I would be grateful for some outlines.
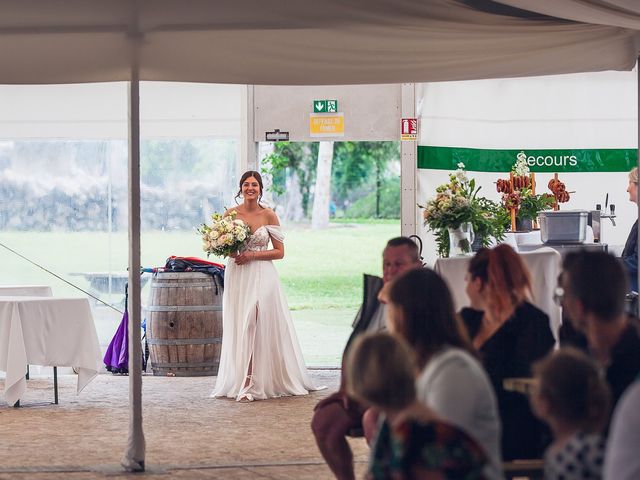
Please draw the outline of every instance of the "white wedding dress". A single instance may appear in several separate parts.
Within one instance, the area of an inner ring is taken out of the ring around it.
[[[287,303],[282,291],[278,274],[272,261],[251,261],[244,265],[238,265],[231,258],[226,267],[223,298],[223,336],[219,369],[212,397],[227,397],[243,400],[265,399],[289,395],[303,395],[315,389],[308,375]],[[246,247],[246,251],[262,251],[268,249],[270,237],[282,243],[284,237],[279,226],[266,225],[258,228],[251,236]]]

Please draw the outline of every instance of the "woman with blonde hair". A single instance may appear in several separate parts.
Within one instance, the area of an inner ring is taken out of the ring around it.
[[[480,479],[487,460],[486,453],[478,443],[461,429],[441,419],[435,411],[418,400],[415,382],[417,369],[412,352],[402,340],[385,333],[377,333],[358,336],[347,355],[345,367],[347,392],[352,398],[381,412],[378,433],[372,447],[367,479],[412,479],[453,478]]]
[[[502,440],[502,455],[505,460],[539,458],[545,446],[544,427],[532,414],[526,398],[519,393],[506,391],[503,386],[503,379],[514,377],[530,377],[532,364],[552,350],[555,342],[550,326],[549,317],[531,303],[532,298],[530,274],[520,256],[509,245],[503,244],[491,249],[481,249],[471,260],[468,267],[466,291],[471,302],[471,308],[463,308],[460,313],[474,346],[478,350],[496,392],[503,429]]]
[[[638,292],[638,223],[637,218],[631,229],[621,256],[622,260],[629,275],[631,290]],[[627,189],[630,201],[636,204],[638,203],[638,168],[634,167],[629,173],[629,181]]]

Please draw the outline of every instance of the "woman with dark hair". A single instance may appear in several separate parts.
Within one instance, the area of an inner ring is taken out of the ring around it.
[[[533,415],[526,397],[520,393],[505,391],[503,384],[504,378],[521,377],[530,377],[532,364],[552,350],[555,342],[550,326],[549,316],[530,303],[532,298],[530,275],[520,256],[509,245],[503,244],[491,249],[482,249],[471,259],[468,270],[466,291],[471,302],[471,308],[464,308],[460,313],[474,346],[479,352],[497,395],[503,429],[502,442],[502,453],[505,460],[533,458],[540,458],[547,443],[545,428]]]
[[[489,379],[475,356],[455,313],[452,297],[443,279],[434,271],[427,269],[416,269],[406,273],[394,281],[388,292],[388,318],[390,330],[405,340],[413,350],[419,371],[416,381],[418,399],[432,409],[444,420],[462,429],[481,445],[488,457],[489,461],[483,472],[488,479],[503,479],[501,466],[500,445],[500,425],[495,397]]]
[[[287,303],[282,291],[278,274],[271,260],[284,258],[283,236],[276,213],[260,204],[263,188],[262,178],[258,172],[249,171],[242,174],[237,197],[243,196],[243,203],[225,212],[225,216],[234,211],[251,229],[251,236],[241,251],[233,255],[226,268],[223,298],[223,334],[220,365],[212,397],[228,397],[246,401],[291,395],[302,395],[314,388],[308,376]]]

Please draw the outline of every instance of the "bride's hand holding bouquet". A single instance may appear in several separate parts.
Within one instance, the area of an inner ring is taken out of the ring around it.
[[[231,210],[226,216],[216,213],[212,214],[212,226],[203,224],[196,230],[202,235],[203,245],[203,249],[208,255],[215,255],[221,257],[236,257],[238,253],[251,236],[250,227],[242,220],[237,218],[237,211]]]

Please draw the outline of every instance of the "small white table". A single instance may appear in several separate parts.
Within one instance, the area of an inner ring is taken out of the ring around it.
[[[33,365],[74,367],[78,370],[77,394],[97,375],[102,363],[102,356],[90,307],[87,298],[55,298],[19,296],[0,296],[0,371],[6,372],[4,393],[6,402],[10,405],[16,404],[26,391],[26,381],[25,377],[28,363]]]
[[[0,285],[0,296],[22,296],[45,297],[51,297],[53,296],[51,287],[44,285]]]
[[[551,329],[557,341],[558,333],[561,323],[561,308],[555,304],[553,297],[561,269],[561,255],[553,249],[548,247],[544,247],[528,252],[520,252],[519,254],[528,268],[532,278],[533,303],[549,316]],[[470,302],[465,289],[466,285],[465,276],[472,256],[460,256],[462,257],[439,258],[434,265],[434,270],[440,274],[446,281],[452,294],[456,310],[460,310],[462,307],[469,306]]]

